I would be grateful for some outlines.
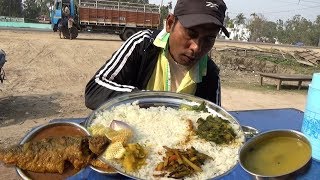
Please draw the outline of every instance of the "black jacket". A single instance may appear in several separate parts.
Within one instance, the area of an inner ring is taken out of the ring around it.
[[[143,30],[135,34],[128,39],[97,72],[88,83],[85,90],[85,103],[87,107],[93,110],[98,108],[102,104],[110,98],[126,93],[145,89],[156,65],[161,48],[154,46],[153,42],[160,31]],[[197,84],[196,92],[195,95],[208,100],[219,105],[221,97],[220,92],[220,87],[219,70],[215,63],[209,58],[207,65],[207,75],[203,77],[202,82]]]

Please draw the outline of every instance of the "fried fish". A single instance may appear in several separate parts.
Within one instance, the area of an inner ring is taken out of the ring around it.
[[[2,161],[8,165],[15,165],[21,169],[30,171],[34,172],[45,173],[58,173],[62,174],[65,168],[71,163],[75,169],[81,169],[91,163],[89,162],[96,158],[105,151],[110,142],[108,138],[104,136],[84,137],[78,137],[64,136],[62,137],[47,138],[37,141],[31,141],[21,145],[14,146],[10,148],[0,150],[0,161]]]

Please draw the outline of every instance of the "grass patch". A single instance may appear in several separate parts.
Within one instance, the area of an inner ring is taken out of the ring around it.
[[[281,68],[286,69],[290,69],[294,70],[297,74],[304,74],[309,75],[314,73],[315,72],[320,72],[320,67],[319,65],[314,67],[308,66],[298,63],[295,59],[291,59],[291,58],[286,59],[282,57],[275,56],[261,55],[257,55],[256,54],[255,59],[261,61],[266,61],[271,62],[278,65]]]

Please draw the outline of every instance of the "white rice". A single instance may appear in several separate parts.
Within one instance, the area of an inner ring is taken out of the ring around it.
[[[241,133],[239,125],[233,123],[232,125],[237,135],[235,142],[229,145],[216,145],[215,143],[206,141],[195,136],[193,136],[191,141],[183,145],[182,143],[186,138],[189,133],[188,128],[188,120],[192,120],[194,128],[198,127],[196,122],[200,117],[205,118],[213,113],[177,110],[169,107],[151,107],[146,109],[134,104],[126,104],[115,107],[111,111],[98,112],[93,120],[91,125],[102,124],[108,128],[112,120],[120,120],[127,123],[133,128],[134,136],[131,141],[131,142],[146,146],[149,153],[146,161],[147,165],[144,166],[136,172],[126,174],[142,179],[159,179],[159,177],[155,178],[152,174],[159,174],[154,171],[158,163],[162,161],[163,156],[158,153],[164,154],[165,151],[163,145],[171,148],[186,149],[192,146],[198,151],[206,154],[212,157],[215,160],[207,160],[203,166],[201,166],[203,172],[198,173],[189,179],[207,179],[215,177],[224,173],[232,168],[237,162],[239,148],[244,141],[244,135]],[[123,168],[119,164],[112,160],[111,164],[123,172]]]

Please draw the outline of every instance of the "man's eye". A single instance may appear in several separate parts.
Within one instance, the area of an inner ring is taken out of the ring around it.
[[[207,36],[205,39],[206,42],[214,42],[216,38],[215,36]]]
[[[187,30],[187,33],[188,35],[191,39],[196,38],[198,37],[198,33],[194,31],[190,30]]]

